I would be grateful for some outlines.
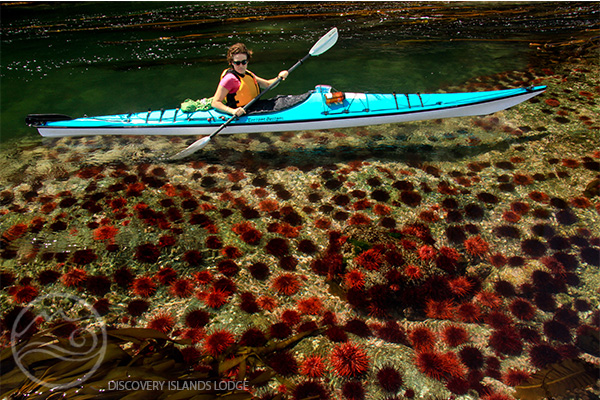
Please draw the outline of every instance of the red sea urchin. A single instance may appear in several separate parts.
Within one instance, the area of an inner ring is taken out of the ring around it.
[[[379,270],[383,263],[384,259],[381,253],[378,249],[373,248],[365,251],[355,258],[354,260],[358,266],[368,270]]]
[[[159,240],[158,246],[161,247],[166,247],[173,246],[176,242],[175,238],[173,236],[169,235],[164,235],[160,237]]]
[[[303,253],[308,254],[313,254],[317,252],[318,250],[317,246],[310,240],[308,239],[303,239],[305,240],[301,240],[298,244],[298,250]]]
[[[285,295],[290,296],[298,292],[301,284],[295,275],[286,273],[282,274],[273,280],[272,287],[279,293]]]
[[[212,308],[217,309],[228,303],[229,299],[230,293],[222,289],[213,288],[213,289],[207,292],[202,292],[197,294],[197,297],[205,303],[208,307]]]
[[[369,358],[364,350],[362,350],[358,345],[348,342],[335,347],[331,354],[331,362],[337,374],[343,377],[358,377],[366,373],[369,368]]]
[[[97,256],[92,249],[82,249],[82,250],[78,250],[74,252],[72,258],[72,262],[79,265],[86,265],[96,260]]]
[[[528,300],[521,298],[515,298],[508,307],[513,315],[521,320],[526,321],[530,320],[534,317],[536,312],[534,307]]]
[[[166,313],[160,313],[152,318],[149,322],[147,328],[154,329],[164,333],[167,333],[171,331],[175,325],[175,321],[174,317],[170,314]]]
[[[266,264],[262,262],[256,262],[248,267],[248,269],[251,275],[256,279],[261,281],[266,279],[270,274],[270,270],[267,264]]]
[[[206,240],[206,246],[210,249],[220,249],[224,246],[221,240],[218,236],[208,236]]]
[[[93,231],[93,236],[94,240],[96,240],[100,241],[105,240],[112,241],[119,231],[116,227],[108,225],[104,225],[106,226],[101,226]]]
[[[393,393],[397,392],[403,384],[403,380],[401,375],[396,368],[390,365],[386,365],[377,371],[376,377],[379,384],[385,391]]]
[[[188,250],[184,253],[183,258],[189,265],[193,267],[201,265],[202,261],[203,261],[203,257],[202,253],[198,250]]]
[[[138,261],[145,263],[155,263],[160,255],[160,249],[152,243],[147,243],[140,245],[136,248],[135,257]]]
[[[177,273],[172,267],[168,266],[167,266],[163,268],[162,268],[155,274],[155,278],[159,281],[160,284],[165,285],[170,285],[175,281],[177,277]]]
[[[245,346],[258,347],[263,346],[267,343],[267,339],[264,333],[259,329],[255,328],[251,328],[244,332],[239,341],[239,346]]]
[[[470,293],[473,287],[473,282],[467,277],[463,276],[459,276],[448,280],[448,285],[451,291],[455,296],[459,297],[463,297]]]
[[[173,281],[169,289],[171,293],[175,296],[183,298],[187,298],[191,296],[194,292],[195,287],[193,282],[189,279],[184,278],[180,278]]]
[[[235,343],[235,339],[233,335],[229,331],[222,329],[224,330],[217,330],[212,333],[205,338],[204,348],[206,352],[214,357],[216,357],[223,353],[225,350]]]
[[[404,344],[408,344],[408,340],[407,338],[405,329],[401,326],[394,320],[390,320],[381,326],[377,328],[377,336],[381,339],[387,342],[394,343]]]
[[[92,294],[96,296],[102,296],[107,293],[110,289],[112,281],[108,277],[101,275],[96,275],[94,276],[89,276],[86,280],[86,289]]]
[[[93,303],[93,309],[101,315],[105,315],[109,312],[111,304],[110,304],[109,300],[105,298],[102,298]]]
[[[531,364],[537,368],[541,369],[545,367],[546,365],[554,363],[559,362],[562,358],[560,354],[555,348],[550,345],[546,343],[541,343],[532,347],[529,351],[529,355]]]
[[[273,324],[272,324],[269,329],[269,337],[277,339],[284,339],[288,337],[292,334],[292,330],[286,323],[282,322],[278,322]]]
[[[302,375],[307,376],[311,378],[317,378],[322,377],[324,373],[326,368],[323,359],[320,355],[312,355],[308,357],[301,363],[299,371]]]
[[[442,337],[447,344],[452,347],[456,347],[468,341],[469,339],[469,334],[463,327],[451,325],[444,328],[442,332]]]
[[[351,319],[345,323],[344,328],[347,332],[352,333],[360,337],[365,338],[370,337],[372,334],[371,330],[367,324],[363,320],[357,319]]]
[[[564,324],[558,321],[554,320],[550,320],[543,323],[543,331],[547,338],[561,342],[568,343],[572,341],[572,336],[570,332],[568,327]]]
[[[289,247],[288,243],[285,239],[281,238],[273,238],[267,243],[266,248],[267,253],[272,255],[276,257],[281,257],[286,256],[289,252]]]
[[[344,282],[346,287],[351,288],[360,289],[364,287],[365,281],[365,277],[362,271],[358,270],[349,270],[344,276]]]
[[[489,250],[489,244],[485,241],[479,236],[475,236],[469,238],[464,241],[465,250],[472,256],[482,256],[486,254]]]
[[[298,365],[297,361],[291,352],[287,350],[283,350],[274,354],[267,360],[267,364],[277,373],[283,376],[290,376],[298,373]]]
[[[255,228],[250,222],[246,221],[234,225],[232,229],[234,233],[238,234],[240,236],[241,240],[248,244],[257,245],[260,241],[262,237],[262,233]]]
[[[521,249],[523,253],[533,258],[539,258],[545,255],[547,250],[546,246],[540,241],[538,239],[530,238],[531,239],[526,239],[521,242]]]
[[[494,331],[490,337],[488,342],[489,346],[498,352],[504,354],[517,356],[521,354],[523,350],[523,345],[519,333],[513,328],[509,326]]]
[[[228,259],[224,260],[222,260],[217,264],[217,268],[219,272],[228,277],[232,277],[238,274],[238,273],[240,269],[236,262],[232,260]]]
[[[15,224],[5,231],[2,235],[2,239],[3,239],[9,242],[17,239],[21,237],[27,232],[28,226],[25,224]]]
[[[39,292],[36,288],[30,285],[25,285],[21,286],[17,286],[10,289],[15,289],[8,292],[13,295],[12,296],[15,303],[19,304],[23,304],[28,303],[34,300],[37,296]]]
[[[408,336],[412,344],[416,351],[428,351],[433,349],[435,345],[436,341],[436,337],[434,333],[428,328],[424,326],[415,328],[411,331]]]
[[[404,268],[404,273],[409,279],[416,280],[422,278],[423,274],[421,270],[418,266],[413,265],[409,265]]]
[[[197,309],[191,311],[186,314],[185,318],[185,322],[188,327],[196,329],[201,328],[207,325],[210,319],[210,314],[203,310]]]
[[[357,212],[352,215],[349,220],[349,224],[352,225],[367,225],[371,223],[371,219],[366,215],[362,213]]]
[[[433,351],[429,352],[423,352],[417,354],[416,364],[420,371],[429,377],[437,380],[448,379],[463,376],[465,371],[455,354],[451,352],[447,353],[441,353]]]
[[[527,380],[532,375],[525,370],[519,370],[511,368],[502,375],[502,381],[507,385],[514,387],[519,385],[523,382]]]
[[[349,400],[365,400],[365,391],[364,387],[360,381],[348,381],[343,384],[341,392],[344,399]]]
[[[489,256],[488,260],[494,267],[499,268],[500,268],[506,265],[507,261],[506,257],[502,254],[500,253],[496,253]]]
[[[482,368],[484,364],[485,359],[483,353],[478,348],[471,346],[463,346],[459,352],[459,356],[462,362],[465,366],[471,370],[478,370]]]
[[[57,271],[51,269],[47,269],[40,272],[37,277],[37,281],[42,285],[46,285],[51,284],[55,282],[60,278],[61,274]],[[13,284],[10,280],[10,276],[6,277],[0,271],[0,290],[8,283],[7,287]]]
[[[402,191],[400,195],[400,200],[405,204],[410,207],[414,207],[418,206],[421,202],[422,198],[420,194],[418,192],[414,191],[410,191],[406,190],[408,191]]]
[[[425,309],[425,313],[428,318],[435,319],[452,319],[455,315],[456,307],[452,300],[447,299],[438,301],[432,299],[428,299],[426,303]]]
[[[474,323],[479,321],[481,317],[481,311],[480,307],[476,304],[472,302],[466,302],[459,305],[456,310],[457,317],[459,321],[470,323]]]
[[[128,303],[127,308],[128,313],[133,316],[139,316],[146,312],[147,311],[149,307],[149,303],[145,300],[141,299],[134,299]]]
[[[471,385],[469,380],[458,377],[449,380],[446,384],[446,388],[454,394],[462,395],[467,394],[469,390]]]
[[[133,281],[132,285],[132,289],[135,294],[141,297],[148,297],[154,294],[157,290],[156,286],[157,286],[153,278],[147,277],[138,277]]]
[[[436,256],[437,252],[433,247],[426,245],[422,245],[418,251],[418,257],[422,260],[426,261],[431,260]]]
[[[241,303],[240,301],[240,309],[245,312],[250,314],[255,313],[260,311],[260,308],[256,301],[256,297],[250,292],[244,292],[240,294]]]
[[[77,268],[72,268],[60,278],[64,285],[68,287],[78,286],[84,284],[87,278],[87,274],[85,270]]]
[[[308,380],[297,384],[294,388],[292,392],[293,400],[302,400],[306,399],[323,400],[329,400],[330,396],[329,391],[324,387],[322,383],[316,380]]]

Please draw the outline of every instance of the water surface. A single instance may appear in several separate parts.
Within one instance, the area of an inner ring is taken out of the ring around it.
[[[256,53],[250,68],[260,76],[271,78],[304,56],[316,40],[336,25],[340,33],[339,43],[325,54],[310,60],[273,93],[304,93],[318,84],[328,84],[345,91],[396,92],[433,92],[449,85],[460,85],[471,78],[509,71],[526,69],[538,52],[531,43],[565,39],[574,33],[598,27],[594,5],[582,3],[437,3],[387,2],[266,3],[104,2],[2,4],[1,51],[1,137],[3,142],[24,135],[35,135],[35,131],[22,125],[28,113],[59,113],[73,116],[109,114],[175,107],[187,98],[209,97],[214,93],[217,79],[225,65],[223,61],[227,47],[237,41],[245,42]]]

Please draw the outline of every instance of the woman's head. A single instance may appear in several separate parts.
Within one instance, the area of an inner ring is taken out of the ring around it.
[[[249,61],[252,55],[252,51],[248,49],[247,48],[243,43],[237,43],[229,47],[227,54],[227,62],[231,65],[234,60],[234,56],[239,55],[246,55],[246,60]],[[236,59],[239,58],[244,58],[242,57],[235,57]]]

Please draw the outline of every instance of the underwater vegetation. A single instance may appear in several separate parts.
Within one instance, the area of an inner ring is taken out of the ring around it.
[[[38,319],[41,308],[24,312],[28,304],[48,293],[72,293],[86,300],[107,324],[114,365],[142,366],[143,349],[173,368],[153,370],[164,378],[200,377],[217,380],[247,379],[251,389],[232,398],[280,399],[471,398],[498,400],[572,394],[597,384],[599,311],[600,223],[600,149],[598,113],[598,64],[579,63],[509,72],[468,82],[467,90],[547,83],[548,93],[517,108],[486,117],[323,132],[219,138],[199,159],[181,164],[164,164],[141,155],[146,147],[159,152],[185,143],[179,138],[60,139],[51,146],[9,149],[3,165],[0,193],[0,292],[3,362],[16,324],[25,324],[24,340],[45,335],[64,338],[77,333],[79,323]],[[26,382],[13,381],[5,390],[26,394]]]

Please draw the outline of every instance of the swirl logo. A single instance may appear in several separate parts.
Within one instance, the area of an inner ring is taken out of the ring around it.
[[[107,336],[106,329],[103,319],[93,307],[77,296],[60,293],[56,293],[38,297],[19,313],[16,319],[11,332],[12,353],[16,364],[29,379],[38,384],[56,390],[67,389],[82,383],[94,374],[102,363],[106,352]],[[75,376],[71,381],[49,377],[45,373],[40,377],[34,376],[35,370],[31,366],[38,361],[51,360],[68,363],[68,371]],[[33,324],[41,317],[52,326],[51,332],[55,333],[59,338],[49,335],[35,335],[29,340],[19,343],[20,339],[27,338]],[[50,309],[51,313],[41,311],[33,320],[25,315],[36,310]]]

